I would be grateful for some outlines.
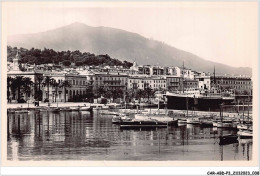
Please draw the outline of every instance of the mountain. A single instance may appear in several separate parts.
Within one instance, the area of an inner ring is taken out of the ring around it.
[[[42,49],[47,48],[53,49],[58,51],[67,50],[75,51],[76,50],[98,54],[107,54],[112,57],[122,60],[132,61],[136,60],[138,64],[169,66],[181,66],[184,60],[185,67],[187,67],[197,71],[212,72],[215,65],[217,75],[218,74],[252,75],[252,69],[247,67],[240,67],[238,68],[219,63],[214,62],[203,59],[193,54],[173,47],[158,41],[148,39],[138,34],[129,32],[123,30],[106,27],[91,27],[81,23],[73,23],[73,24],[44,32],[29,34],[25,34],[15,35],[8,37],[8,45],[15,47],[23,47],[29,49],[33,47]]]

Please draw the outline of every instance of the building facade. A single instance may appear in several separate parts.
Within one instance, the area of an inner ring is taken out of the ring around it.
[[[246,77],[230,76],[210,76],[210,79],[211,87],[215,87],[222,90],[234,90],[236,94],[252,95],[252,81],[250,77]]]

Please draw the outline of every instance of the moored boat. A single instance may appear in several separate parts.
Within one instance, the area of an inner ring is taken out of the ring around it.
[[[191,118],[187,118],[187,124],[200,124],[200,121],[198,117],[189,117]]]
[[[219,145],[225,145],[234,143],[238,143],[238,139],[237,141],[238,136],[236,135],[230,134],[225,135],[219,136]]]

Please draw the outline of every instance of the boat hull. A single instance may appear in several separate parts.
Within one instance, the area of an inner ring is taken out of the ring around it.
[[[219,108],[220,104],[224,103],[226,105],[230,105],[235,100],[231,99],[222,99],[221,97],[217,98],[209,98],[211,97],[205,98],[196,98],[181,96],[167,95],[167,107],[168,109],[185,110],[187,109],[187,103],[189,108],[191,111],[193,107],[195,109],[193,110],[204,111],[219,111]]]
[[[236,135],[223,135],[225,136],[220,136],[219,139],[219,145],[225,145],[234,143],[238,143],[238,139],[237,141],[238,136]]]

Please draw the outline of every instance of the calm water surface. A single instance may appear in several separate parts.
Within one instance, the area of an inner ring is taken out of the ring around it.
[[[221,146],[220,147],[218,137],[221,133],[221,129],[213,128],[201,128],[200,126],[188,125],[149,130],[137,129],[139,130],[121,130],[119,126],[111,123],[112,116],[101,115],[97,112],[92,113],[86,112],[62,112],[58,113],[44,112],[31,112],[20,114],[8,114],[8,140],[7,144],[8,160],[251,160],[252,156],[252,139],[247,139],[239,140],[239,143]],[[236,131],[228,130],[224,130],[223,133],[236,134]]]

